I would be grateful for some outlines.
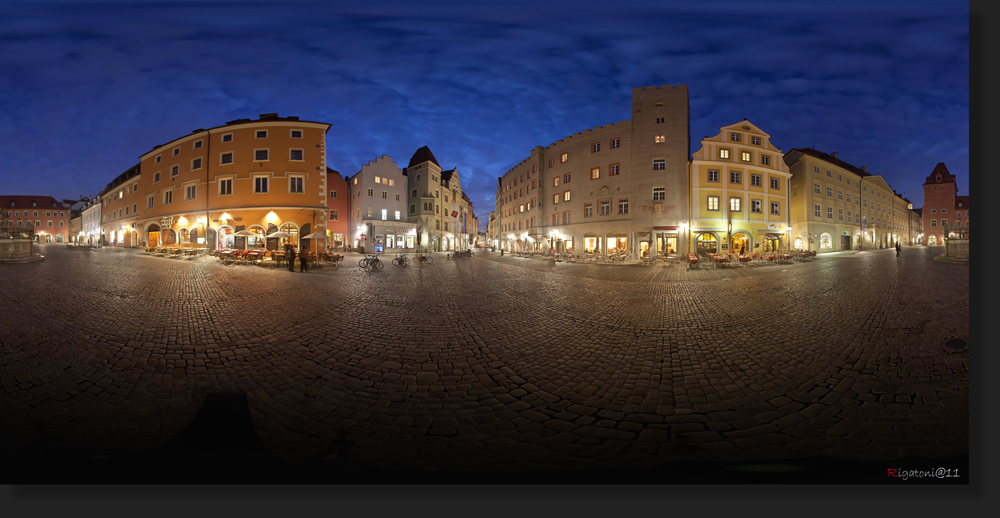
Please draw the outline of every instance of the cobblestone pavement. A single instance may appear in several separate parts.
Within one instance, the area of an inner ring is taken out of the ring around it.
[[[3,266],[5,285],[0,302],[0,447],[8,453],[57,450],[82,455],[135,453],[165,443],[186,427],[209,391],[246,391],[255,427],[265,445],[284,460],[299,462],[324,457],[348,440],[351,461],[364,466],[497,472],[637,468],[688,460],[768,460],[815,456],[862,461],[959,456],[968,454],[969,266],[932,261],[942,247],[907,247],[898,261],[893,250],[830,254],[802,263],[729,269],[568,264],[492,254],[452,262],[437,253],[433,264],[365,273],[350,254],[343,268],[320,268],[301,273],[247,266],[224,266],[213,258],[182,259],[150,256],[131,249],[73,250],[60,245],[40,245],[45,261]]]

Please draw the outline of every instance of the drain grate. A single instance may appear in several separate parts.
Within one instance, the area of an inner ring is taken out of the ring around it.
[[[962,348],[966,345],[966,341],[961,339],[954,339],[947,341],[946,346],[953,349],[958,349]]]

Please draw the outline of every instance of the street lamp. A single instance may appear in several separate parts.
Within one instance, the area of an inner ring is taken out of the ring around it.
[[[727,228],[727,243],[728,251],[732,253],[731,233],[732,235],[732,222],[731,219],[728,223]]]

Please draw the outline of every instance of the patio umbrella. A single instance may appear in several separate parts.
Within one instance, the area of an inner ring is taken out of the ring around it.
[[[255,233],[248,230],[242,230],[235,233],[234,236],[239,236],[248,237],[257,236],[259,235]],[[247,246],[247,241],[249,240],[244,240],[244,246],[245,244],[244,250],[246,250]]]
[[[280,231],[272,233],[266,236],[268,238],[290,238],[293,236],[292,235],[286,232]]]
[[[304,239],[324,239],[327,237],[324,231],[317,231],[302,237]]]

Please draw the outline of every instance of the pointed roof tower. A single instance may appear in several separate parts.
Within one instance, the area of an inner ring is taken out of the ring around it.
[[[412,157],[407,167],[411,167],[429,161],[439,167],[441,167],[427,146],[423,146],[416,151]]]

